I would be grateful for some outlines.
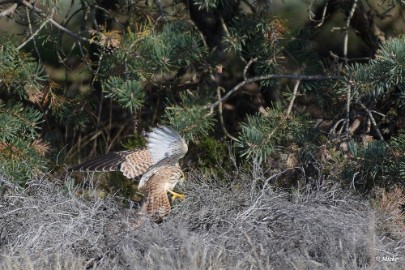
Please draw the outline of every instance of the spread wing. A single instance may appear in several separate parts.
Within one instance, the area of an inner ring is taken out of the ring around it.
[[[70,168],[69,171],[88,171],[101,172],[120,171],[128,178],[133,179],[147,173],[146,177],[143,177],[140,186],[144,185],[145,181],[149,178],[156,168],[167,165],[173,165],[177,164],[178,160],[184,156],[188,150],[187,144],[179,134],[171,128],[163,126],[158,126],[151,131],[147,136],[147,149],[116,152],[104,155]]]
[[[143,149],[145,150],[139,150],[132,153],[126,156],[125,161],[121,163],[120,170],[123,174],[125,176],[128,178],[133,179],[138,177],[144,174],[149,169],[152,164],[152,159],[150,153],[147,149]]]
[[[145,173],[152,164],[152,159],[148,150],[146,148],[141,150],[132,150],[116,152],[107,154],[88,161],[70,168],[69,171],[73,171],[86,172],[86,171],[103,172],[120,171],[128,178],[132,179],[137,177]]]
[[[181,158],[185,155],[188,150],[187,144],[181,136],[177,132],[170,128],[165,126],[158,126],[149,133],[147,137],[147,147],[153,160],[153,164],[157,164],[158,162],[168,158],[175,160],[174,164]]]
[[[162,170],[164,170],[164,167],[171,166],[177,166],[179,159],[183,157],[187,153],[188,149],[187,145],[185,141],[177,132],[170,128],[163,126],[158,126],[152,130],[152,132],[148,134],[147,141],[147,146],[149,151],[152,158],[153,164],[145,173],[142,177],[139,183],[138,188],[142,188],[155,172]]]

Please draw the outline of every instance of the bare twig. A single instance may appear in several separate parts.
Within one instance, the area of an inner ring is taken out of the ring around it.
[[[222,129],[225,135],[232,140],[236,141],[240,141],[238,139],[231,135],[230,135],[225,126],[224,120],[223,117],[223,113],[222,104],[220,101],[218,108],[219,116]],[[221,93],[220,93],[223,88],[219,87],[217,87],[217,94],[218,100],[221,100]]]
[[[351,20],[357,7],[357,4],[358,0],[354,0],[352,7],[346,22],[345,31],[344,43],[343,52],[344,57],[345,61],[345,64],[347,64],[348,43],[349,33],[349,29]]]
[[[235,86],[225,95],[219,100],[211,104],[208,105],[204,108],[208,109],[212,109],[211,110],[215,107],[219,105],[219,103],[223,102],[227,100],[236,92],[241,88],[247,84],[254,82],[265,80],[276,79],[287,78],[285,79],[306,80],[337,80],[346,81],[346,78],[342,76],[326,75],[307,75],[287,74],[268,74],[270,75],[265,75],[253,77],[247,79],[241,82]]]
[[[346,119],[341,119],[335,123],[333,127],[329,130],[329,134],[338,134],[338,132],[336,132],[336,130],[339,124],[343,122],[343,124],[345,123]]]
[[[346,106],[346,117],[345,130],[347,138],[348,140],[350,136],[349,130],[350,118],[350,112],[351,94],[351,84],[349,83],[347,83],[347,87]]]
[[[200,36],[200,40],[203,42],[204,46],[204,48],[208,49],[209,48],[207,43],[206,42],[205,37],[198,27],[195,24],[190,18],[189,20],[185,21],[187,22],[194,28],[199,35]]]
[[[240,174],[239,173],[239,167],[236,160],[235,153],[235,152],[231,143],[232,142],[228,142],[226,143],[227,147],[229,156],[229,158],[231,161],[235,169],[236,175]]]
[[[109,143],[106,147],[106,153],[109,153],[111,150],[113,146],[117,145],[117,141],[118,143],[121,137],[122,139],[122,135],[121,135],[125,129],[125,125],[120,125],[118,128],[118,130],[113,138],[109,140],[111,141]],[[112,125],[110,125],[109,129],[111,130]],[[136,129],[134,133],[138,132],[136,131]]]
[[[243,76],[244,80],[247,80],[247,72],[250,66],[256,61],[257,61],[258,58],[254,58],[250,60],[249,61],[246,65],[243,72]]]
[[[323,9],[322,16],[320,20],[315,20],[314,17],[314,13],[312,11],[312,7],[315,1],[312,1],[308,9],[309,13],[309,17],[311,21],[318,22],[319,22],[315,27],[317,28],[321,26],[324,22],[326,17],[326,14],[328,6],[329,1],[326,1]]]
[[[348,56],[347,58],[348,50],[349,30],[351,20],[353,16],[357,6],[357,1],[359,0],[354,0],[351,10],[348,17],[346,21],[345,32],[343,48],[343,54],[345,65],[347,65],[348,61]],[[347,138],[348,140],[350,136],[349,130],[349,126],[350,120],[349,122],[350,113],[351,93],[351,86],[348,82],[347,86],[347,90],[346,115],[346,123],[345,130]]]
[[[60,30],[73,37],[78,40],[85,41],[89,43],[98,43],[97,41],[91,40],[73,32],[64,27],[55,21],[54,19],[50,18],[49,21],[51,24]]]
[[[372,124],[376,131],[378,136],[381,141],[384,141],[384,139],[381,133],[373,116],[370,110],[361,102],[359,102],[360,106],[366,111],[370,119]]]
[[[44,21],[35,32],[31,34],[32,35],[21,44],[17,47],[17,50],[21,50],[30,40],[34,39],[34,38],[42,29],[43,28],[44,28],[49,21],[48,19]]]
[[[230,33],[228,29],[222,16],[220,16],[220,19],[221,25],[225,33],[229,38],[230,34]]]
[[[308,10],[307,10],[309,14],[309,18],[311,21],[315,21],[314,16],[315,15],[313,11],[312,12],[312,8],[316,0],[312,0],[310,4],[309,5]]]
[[[257,210],[261,200],[265,198],[268,193],[272,191],[270,187],[273,181],[285,173],[289,171],[297,169],[297,167],[293,167],[295,168],[288,168],[281,172],[276,173],[271,176],[265,180],[263,185],[260,190],[260,194],[256,194],[259,196],[255,197],[254,196],[255,194],[253,194],[255,190],[256,186],[255,187],[256,182],[255,181],[252,183],[251,192],[250,196],[251,204],[246,210],[242,212],[237,215],[237,219],[241,219],[243,220],[248,218],[253,212]]]
[[[298,93],[298,90],[301,80],[296,80],[296,82],[294,86],[293,93],[293,94],[290,101],[286,114],[287,116],[290,115],[290,114],[292,110],[293,105]]]
[[[370,110],[371,112],[379,115],[383,117],[386,117],[386,115],[377,111],[373,110]]]
[[[97,41],[91,40],[78,34],[71,31],[60,24],[50,17],[44,12],[40,9],[36,7],[29,2],[25,0],[22,0],[20,3],[24,6],[32,10],[33,10],[39,15],[44,18],[48,18],[46,19],[54,26],[63,32],[78,40],[83,41],[85,41],[89,43],[97,43]]]
[[[101,68],[102,61],[104,57],[105,54],[104,51],[101,51],[101,52],[98,62],[97,68],[93,74],[93,78],[90,84],[93,85],[95,84],[93,83],[95,83]]]
[[[350,188],[355,189],[355,180],[356,176],[360,173],[358,172],[357,172],[353,174],[352,181],[350,187]]]
[[[13,13],[14,13],[14,12],[18,6],[18,4],[14,4],[12,5],[6,9],[1,12],[0,13],[0,17],[4,17],[9,15]]]
[[[41,55],[40,55],[35,38],[33,31],[31,20],[29,8],[25,7],[27,20],[28,22],[28,27],[30,35],[34,38],[32,38],[33,41],[33,45],[39,61],[39,63],[42,63]]]

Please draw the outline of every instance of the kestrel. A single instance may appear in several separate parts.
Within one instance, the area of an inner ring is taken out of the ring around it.
[[[178,161],[185,155],[188,150],[186,142],[179,134],[169,127],[159,126],[147,134],[147,147],[143,149],[129,150],[107,154],[73,167],[69,170],[74,171],[93,171],[98,172],[121,171],[129,180],[141,177],[138,187],[139,191],[144,195],[142,210],[148,214],[154,222],[160,222],[171,210],[170,202],[166,192],[170,193],[175,197],[184,197],[172,191],[178,182],[184,178],[184,174],[179,165]]]

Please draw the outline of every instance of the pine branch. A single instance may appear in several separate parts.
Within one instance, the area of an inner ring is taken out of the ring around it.
[[[286,115],[288,116],[291,113],[294,102],[298,94],[298,91],[300,84],[301,81],[299,80],[297,80],[294,86],[293,93],[292,97],[291,98],[289,105],[287,109]]]
[[[366,111],[371,121],[373,126],[376,131],[378,136],[381,141],[384,141],[384,139],[382,135],[374,118],[371,112],[364,104],[360,102],[361,103],[359,103],[362,108]]]
[[[285,74],[268,74],[270,75],[265,75],[253,77],[246,79],[238,84],[234,87],[225,95],[220,100],[206,106],[206,108],[212,110],[213,108],[226,101],[234,94],[247,84],[254,82],[273,79],[283,79],[281,78],[300,80],[300,81],[311,80],[336,80],[347,81],[346,77],[341,76],[329,75],[307,75]]]
[[[54,26],[63,32],[69,35],[77,40],[89,42],[87,43],[94,43],[99,45],[102,46],[102,44],[98,44],[98,42],[87,38],[80,35],[71,31],[63,26],[57,22],[52,18],[53,14],[53,13],[49,16],[42,10],[29,2],[25,0],[18,1],[18,3],[34,11],[39,15],[44,18]]]

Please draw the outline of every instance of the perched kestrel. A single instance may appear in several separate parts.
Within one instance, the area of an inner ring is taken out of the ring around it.
[[[178,161],[185,155],[188,150],[186,142],[179,134],[169,127],[159,126],[147,134],[147,148],[143,149],[131,150],[116,152],[104,155],[71,168],[70,171],[92,171],[99,172],[120,171],[128,178],[133,179],[141,177],[138,187],[139,191],[144,194],[144,200],[142,208],[154,221],[159,222],[170,212],[171,208],[167,193],[168,192],[178,198],[183,196],[172,191],[172,190],[179,181],[184,178],[184,174],[179,165]]]

